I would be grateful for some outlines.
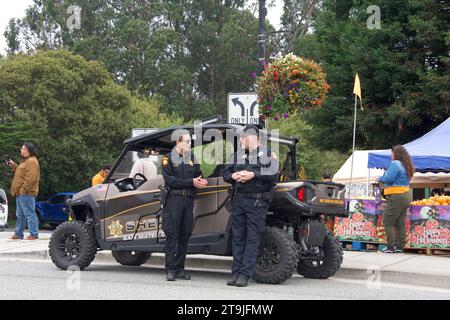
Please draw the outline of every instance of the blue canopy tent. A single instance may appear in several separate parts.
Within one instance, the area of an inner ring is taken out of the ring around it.
[[[419,138],[403,146],[407,149],[418,172],[450,172],[450,118],[449,118],[431,131]],[[382,151],[369,153],[368,160],[368,168],[381,168],[386,169],[391,161],[391,150],[384,150]]]

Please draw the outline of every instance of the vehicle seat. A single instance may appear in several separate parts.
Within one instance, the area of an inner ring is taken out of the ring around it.
[[[153,161],[147,158],[143,158],[139,159],[134,163],[131,171],[129,177],[132,178],[138,173],[142,174],[143,175],[148,179],[146,180],[152,180],[156,178],[157,176],[157,170],[156,166]]]
[[[154,178],[149,180],[138,189],[141,190],[155,190],[159,189],[159,186],[163,186],[164,184],[164,180],[162,175],[156,175]]]

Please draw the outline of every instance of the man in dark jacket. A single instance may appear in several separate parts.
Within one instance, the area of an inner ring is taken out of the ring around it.
[[[266,229],[266,216],[273,194],[274,187],[278,178],[278,163],[276,155],[266,148],[261,146],[259,139],[259,129],[254,125],[247,125],[244,129],[241,141],[243,149],[236,152],[233,156],[232,163],[225,167],[223,176],[225,181],[233,184],[233,197],[231,217],[233,263],[232,268],[232,278],[227,284],[232,286],[243,287],[247,286],[248,280],[252,275],[256,260],[262,236]]]
[[[190,280],[191,276],[184,271],[188,242],[192,232],[193,224],[193,204],[196,193],[196,189],[201,189],[207,185],[207,180],[203,179],[200,165],[196,163],[193,155],[191,151],[191,138],[189,133],[180,135],[172,152],[164,156],[162,160],[162,173],[166,187],[171,188],[163,212],[163,229],[166,236],[165,245],[165,264],[167,275],[167,281],[174,281],[177,279]]]

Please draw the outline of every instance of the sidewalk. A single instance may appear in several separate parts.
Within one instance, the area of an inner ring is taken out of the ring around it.
[[[35,241],[15,240],[8,240],[14,233],[13,231],[6,231],[0,232],[0,255],[11,254],[27,254],[31,255],[33,254],[38,255],[42,255],[43,252],[48,250],[48,245],[51,234],[51,231],[40,231],[39,235],[40,239]],[[27,236],[27,233],[24,234]]]
[[[376,252],[366,252],[344,251],[344,260],[339,275],[349,277],[363,274],[367,275],[372,270],[377,270],[390,273],[405,273],[443,277],[450,277],[450,256],[430,256],[412,253],[396,254],[387,254]],[[51,232],[45,232],[40,234],[40,239],[36,241],[12,241],[7,239],[13,234],[11,231],[0,232],[0,257],[7,258],[21,258],[44,259],[50,259],[48,252],[48,245]],[[212,269],[218,271],[228,272],[231,267],[231,257],[214,256],[213,255],[188,255],[186,263],[186,268],[201,269]],[[160,267],[164,267],[164,255],[160,253],[154,253],[149,261],[149,265]],[[97,256],[95,261],[114,261],[110,251],[100,251]]]

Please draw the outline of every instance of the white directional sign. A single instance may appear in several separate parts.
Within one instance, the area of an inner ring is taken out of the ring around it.
[[[228,96],[228,123],[239,124],[259,124],[259,106],[256,93],[230,93]]]

